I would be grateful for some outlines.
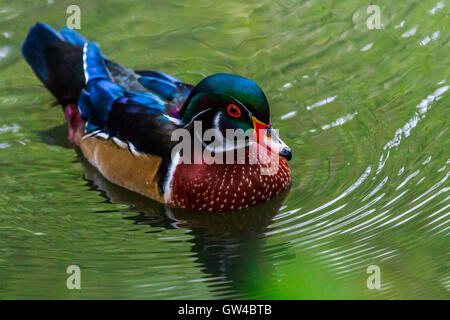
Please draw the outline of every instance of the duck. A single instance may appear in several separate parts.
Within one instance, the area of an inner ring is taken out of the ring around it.
[[[218,73],[206,77],[194,86],[165,73],[151,70],[134,70],[112,61],[101,52],[98,44],[88,40],[72,29],[64,28],[57,30],[44,23],[38,22],[30,30],[22,46],[22,54],[38,78],[56,99],[62,107],[68,130],[68,139],[82,154],[88,162],[100,172],[103,177],[112,183],[166,205],[198,211],[221,212],[244,210],[270,200],[291,187],[291,173],[288,163],[292,156],[291,149],[279,138],[277,130],[272,127],[269,104],[263,91],[254,81],[234,74]]]

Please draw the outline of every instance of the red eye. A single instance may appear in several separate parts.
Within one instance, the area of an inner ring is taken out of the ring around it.
[[[233,104],[229,104],[227,107],[228,114],[233,117],[239,117],[241,116],[241,112],[239,108],[235,105]]]

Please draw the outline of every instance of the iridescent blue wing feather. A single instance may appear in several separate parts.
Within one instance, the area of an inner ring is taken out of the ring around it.
[[[63,27],[65,28],[60,29],[59,33],[63,38],[63,39],[69,43],[79,46],[84,46],[85,43],[88,42],[85,38],[75,31],[71,29],[67,28]]]
[[[165,113],[165,102],[157,95],[147,92],[130,91],[113,82],[97,45],[89,42],[84,45],[83,55],[85,79],[87,79],[87,84],[80,97],[79,106],[83,118],[87,119],[88,125],[87,130],[100,130],[127,143],[131,143],[137,151],[165,156],[166,151],[171,149],[170,135],[172,131],[178,127]]]
[[[97,130],[134,144],[138,150],[162,155],[171,144],[169,140],[171,132],[178,127],[177,119],[178,111],[193,87],[182,82],[178,79],[164,73],[153,71],[134,71],[110,60],[100,52],[98,45],[89,41],[73,30],[65,28],[57,31],[45,24],[37,23],[30,31],[22,49],[24,56],[40,79],[64,107],[68,104],[77,104],[83,118],[87,121],[85,129],[89,132]]]

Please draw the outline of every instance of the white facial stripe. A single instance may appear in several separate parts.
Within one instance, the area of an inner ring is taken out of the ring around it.
[[[213,124],[213,130],[215,130],[214,136],[217,140],[221,141],[225,141],[225,148],[223,145],[219,146],[211,146],[210,144],[206,144],[204,140],[199,136],[199,132],[195,131],[195,137],[201,141],[203,145],[208,151],[216,153],[223,153],[243,148],[252,144],[253,142],[251,138],[248,144],[245,139],[238,139],[236,144],[234,140],[230,140],[224,137],[220,129],[220,118],[221,112],[217,112],[214,117]]]
[[[213,124],[215,129],[219,130],[220,132],[220,116],[221,112],[217,112],[214,118]]]
[[[184,126],[186,128],[187,127],[195,121],[196,121],[196,117],[197,118],[204,113],[205,113],[211,110],[211,108],[204,110],[200,112],[194,117],[191,120],[191,121]]]
[[[166,115],[163,116],[168,119],[170,121],[175,124],[180,125],[182,124],[182,121],[179,119]]]

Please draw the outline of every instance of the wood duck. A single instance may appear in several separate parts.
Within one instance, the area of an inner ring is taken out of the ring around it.
[[[168,205],[202,211],[218,212],[240,210],[268,200],[290,187],[291,173],[287,162],[291,157],[291,151],[278,137],[271,125],[269,105],[261,88],[254,81],[232,74],[215,74],[205,78],[193,86],[165,73],[153,71],[135,71],[114,62],[101,53],[97,44],[89,41],[71,29],[64,28],[58,31],[43,23],[37,23],[30,31],[22,47],[22,53],[38,77],[62,106],[68,125],[68,136],[70,141],[81,150],[84,156],[105,178],[113,183]],[[193,154],[189,156],[179,149],[179,140],[174,139],[174,133],[181,129],[190,134],[191,143],[200,140],[200,149],[194,149]],[[241,143],[233,140],[232,145],[226,138],[229,130],[254,130],[253,136]],[[233,154],[244,151],[244,161],[213,161],[217,156],[231,150]],[[221,134],[211,141],[224,139],[225,144],[208,144],[200,138],[210,128]],[[196,122],[201,124],[200,135],[196,126]]]

